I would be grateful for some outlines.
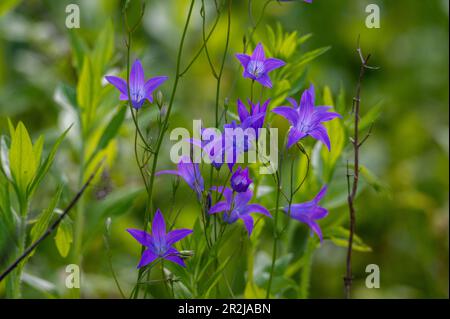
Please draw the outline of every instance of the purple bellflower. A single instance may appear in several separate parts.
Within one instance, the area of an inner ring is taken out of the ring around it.
[[[243,75],[244,78],[249,78],[258,82],[265,87],[272,88],[272,83],[268,73],[272,71],[285,65],[284,61],[274,58],[265,58],[263,46],[260,42],[256,47],[251,56],[244,54],[236,54],[236,57],[240,62],[244,68]]]
[[[249,213],[260,213],[269,217],[272,217],[266,208],[258,204],[249,204],[248,202],[251,200],[253,193],[251,189],[241,193],[232,192],[234,191],[227,187],[213,187],[212,189],[220,193],[223,193],[225,200],[217,203],[209,209],[209,214],[213,214],[221,212],[224,212],[223,219],[225,222],[230,224],[236,222],[239,218],[243,221],[250,237],[254,227],[253,217]]]
[[[287,146],[289,148],[300,140],[309,135],[315,139],[320,141],[327,146],[329,151],[331,147],[330,140],[326,129],[322,122],[329,121],[337,117],[341,118],[340,114],[333,112],[327,112],[332,107],[328,106],[314,106],[315,100],[314,86],[312,84],[310,88],[304,91],[299,104],[292,98],[287,98],[293,107],[284,106],[276,107],[271,111],[286,118],[290,122],[291,126],[288,137]]]
[[[139,60],[135,60],[132,66],[129,79],[129,87],[132,106],[137,110],[141,108],[146,98],[151,104],[153,100],[152,92],[169,78],[166,76],[159,76],[151,78],[145,82],[145,77],[143,68]],[[119,90],[120,94],[119,100],[128,100],[128,90],[126,81],[124,79],[114,76],[105,76],[105,78],[109,83],[113,85]]]
[[[286,207],[282,210],[292,218],[306,224],[310,227],[311,231],[311,235],[313,235],[313,232],[317,234],[321,241],[323,241],[322,232],[316,220],[322,219],[328,215],[328,210],[324,208],[319,206],[319,201],[325,196],[328,186],[324,185],[315,198],[310,201],[304,203],[294,204],[291,205],[289,211],[289,207]]]
[[[198,164],[192,162],[190,158],[184,155],[180,160],[177,166],[177,170],[163,170],[156,173],[155,176],[157,176],[165,174],[169,174],[176,175],[184,179],[191,189],[194,190],[197,195],[197,198],[200,199],[204,190],[204,181],[199,168]]]
[[[249,99],[248,102],[250,109],[250,113],[247,109],[243,102],[239,98],[237,101],[237,109],[239,117],[243,127],[251,127],[255,130],[257,138],[259,134],[259,129],[263,127],[264,124],[266,111],[270,100],[266,100],[262,105],[258,102],[254,105]]]
[[[231,187],[234,191],[239,193],[246,192],[251,184],[253,182],[252,181],[249,176],[249,171],[248,167],[244,169],[240,167],[238,167],[231,177],[230,182]]]
[[[189,229],[181,229],[173,230],[167,233],[164,218],[159,209],[158,209],[153,219],[152,224],[151,234],[141,230],[135,229],[127,229],[128,232],[142,245],[146,247],[137,268],[140,268],[145,266],[160,258],[173,262],[185,267],[185,264],[179,253],[172,245],[192,233],[193,231]]]

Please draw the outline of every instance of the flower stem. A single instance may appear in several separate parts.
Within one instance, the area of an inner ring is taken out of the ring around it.
[[[279,210],[279,204],[281,191],[281,187],[280,178],[278,177],[277,180],[277,184],[276,205],[274,219],[273,233],[274,237],[273,244],[272,256],[272,260],[270,273],[266,294],[266,299],[270,298],[270,295],[275,265],[277,254],[277,247],[279,234],[278,233],[277,226]]]

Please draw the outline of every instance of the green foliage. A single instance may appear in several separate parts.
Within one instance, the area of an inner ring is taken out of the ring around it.
[[[56,234],[54,238],[56,246],[58,250],[58,251],[62,257],[66,257],[69,253],[70,249],[73,239],[73,228],[71,219],[67,216],[61,221],[61,222],[56,232]]]

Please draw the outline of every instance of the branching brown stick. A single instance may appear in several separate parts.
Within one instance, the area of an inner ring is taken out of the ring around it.
[[[46,231],[45,233],[34,242],[24,251],[22,255],[17,258],[0,276],[0,282],[20,264],[34,249],[52,233],[75,205],[81,197],[86,189],[92,181],[95,176],[103,164],[104,160],[102,160],[96,167],[85,183],[77,193],[66,208],[54,222]]]
[[[361,89],[362,80],[367,69],[378,69],[375,67],[369,66],[368,62],[371,56],[370,54],[364,58],[362,51],[359,45],[359,37],[358,39],[357,51],[361,62],[359,76],[356,90],[356,94],[353,100],[354,130],[354,136],[350,139],[353,146],[354,156],[353,175],[350,175],[348,162],[347,165],[347,173],[348,195],[347,199],[349,208],[350,226],[348,244],[346,263],[346,273],[344,280],[345,296],[347,299],[351,297],[352,275],[352,250],[356,219],[355,200],[358,188],[359,176],[359,152],[360,148],[368,138],[371,133],[373,125],[369,128],[367,135],[360,139],[359,132]],[[351,181],[351,176],[354,179]]]

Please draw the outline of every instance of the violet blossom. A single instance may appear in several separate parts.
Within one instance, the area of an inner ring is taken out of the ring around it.
[[[248,102],[250,109],[250,113],[247,109],[243,102],[239,98],[237,101],[237,108],[238,114],[243,127],[251,127],[255,130],[257,138],[259,135],[259,131],[263,126],[264,124],[266,111],[270,100],[267,100],[263,103],[258,102],[254,104],[249,99]]]
[[[258,82],[265,87],[272,88],[272,83],[268,73],[272,71],[285,65],[284,61],[274,58],[265,58],[265,55],[262,43],[258,43],[251,56],[246,54],[235,54],[236,57],[240,62],[244,68],[243,75],[244,78],[249,78]]]
[[[182,156],[177,166],[177,170],[163,170],[156,173],[155,176],[157,176],[165,174],[169,174],[176,175],[184,179],[191,189],[197,194],[197,198],[200,199],[204,190],[204,181],[199,168],[198,164],[192,162],[190,158],[186,156]]]
[[[253,193],[251,189],[241,193],[232,192],[234,191],[227,187],[214,187],[211,189],[223,194],[225,200],[217,203],[211,207],[208,213],[213,214],[221,212],[224,212],[223,219],[226,223],[231,224],[235,222],[239,219],[243,221],[250,237],[254,227],[254,221],[250,213],[260,213],[268,217],[272,217],[268,210],[261,205],[247,203],[251,200]]]
[[[146,247],[142,254],[141,259],[137,267],[140,268],[145,266],[160,258],[176,263],[184,267],[186,266],[183,260],[180,256],[180,252],[172,246],[173,244],[179,241],[193,232],[191,229],[179,229],[170,231],[166,234],[166,227],[163,215],[158,208],[152,222],[151,234],[141,230],[135,229],[127,229],[128,232],[142,245]]]
[[[143,68],[141,62],[137,59],[133,64],[131,70],[129,78],[129,94],[131,98],[132,107],[138,110],[141,108],[146,98],[151,104],[153,101],[153,91],[169,78],[166,76],[159,76],[151,78],[146,81]],[[123,79],[119,77],[113,76],[105,76],[105,79],[119,90],[120,94],[119,99],[122,100],[128,100],[128,93],[127,82]]]
[[[329,151],[331,147],[330,140],[326,129],[322,122],[329,121],[337,117],[341,118],[340,114],[333,112],[327,112],[332,106],[315,106],[314,86],[311,84],[310,88],[304,91],[299,104],[292,98],[288,98],[288,100],[292,105],[292,107],[284,106],[276,107],[271,111],[286,118],[290,122],[291,126],[288,135],[287,147],[289,148],[300,140],[309,135],[315,139],[320,141],[327,146]]]
[[[321,241],[323,240],[322,232],[319,225],[316,221],[325,217],[328,215],[328,210],[320,206],[319,207],[319,202],[325,195],[327,190],[327,186],[325,185],[314,198],[310,201],[303,203],[293,204],[289,207],[284,207],[283,211],[290,216],[290,217],[308,225],[311,230],[311,236],[313,232],[317,234]]]

